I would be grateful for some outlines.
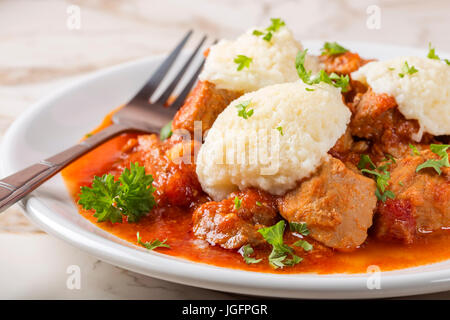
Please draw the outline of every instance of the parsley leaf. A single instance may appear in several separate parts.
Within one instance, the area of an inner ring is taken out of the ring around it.
[[[101,177],[95,176],[91,187],[81,187],[81,191],[78,203],[86,210],[95,209],[94,217],[98,218],[98,222],[108,221],[113,222],[122,222],[122,216],[127,216],[129,222],[137,222],[143,215],[151,210],[156,204],[152,193],[156,190],[152,185],[153,177],[145,174],[145,167],[138,166],[138,163],[130,163],[130,169],[125,169],[117,182],[112,174],[106,174]]]
[[[160,140],[162,141],[167,139],[171,137],[173,133],[172,130],[172,120],[165,125],[164,126],[160,131]]]
[[[255,110],[251,109],[247,111],[246,108],[249,107],[249,106],[251,102],[250,100],[246,101],[245,101],[235,106],[238,110],[238,116],[244,118],[242,119],[247,119],[253,115],[254,111]]]
[[[122,222],[122,217],[121,212],[118,208],[114,206],[116,197],[118,193],[118,189],[120,188],[120,182],[114,180],[114,176],[110,174],[99,177],[95,176],[91,187],[82,186],[80,197],[78,203],[86,210],[94,209],[95,211],[94,217],[96,217],[98,222],[109,221],[113,223]]]
[[[284,136],[283,128],[280,126],[279,125],[276,129],[280,132],[281,136]]]
[[[137,222],[143,214],[148,212],[153,208],[156,203],[152,194],[156,190],[152,185],[153,177],[145,173],[145,166],[139,166],[138,163],[130,163],[130,169],[126,168],[118,179],[121,182],[120,193],[116,200],[117,205],[121,210],[123,215],[127,216],[129,222]]]
[[[416,172],[418,172],[423,169],[426,168],[433,168],[440,176],[441,172],[441,167],[450,167],[450,165],[447,151],[446,151],[450,146],[450,145],[438,144],[431,144],[430,146],[430,150],[434,153],[441,157],[442,158],[438,160],[432,159],[428,160],[423,163],[416,168]]]
[[[265,29],[268,31],[276,32],[281,28],[279,27],[285,26],[285,22],[279,18],[271,18],[271,25]]]
[[[160,240],[156,239],[152,241],[148,242],[143,242],[138,231],[137,233],[137,243],[142,246],[149,250],[153,250],[160,247],[169,248],[170,248],[170,245],[166,244],[167,239],[161,242]]]
[[[308,241],[304,240],[298,240],[292,245],[303,248],[306,251],[310,251],[314,248],[313,247]]]
[[[307,228],[307,224],[305,223],[290,222],[289,225],[291,231],[294,232],[298,233],[304,236],[310,235],[309,234],[309,229]]]
[[[260,36],[264,34],[264,32],[258,30],[254,30],[252,34],[256,36]]]
[[[281,28],[279,27],[285,26],[285,22],[279,18],[271,18],[271,25],[265,29],[266,32],[255,30],[251,33],[256,36],[261,36],[263,35],[262,39],[269,42],[272,38],[274,32],[276,32]]]
[[[340,45],[336,42],[325,42],[321,50],[322,50],[321,54],[324,55],[336,55],[348,52],[348,49],[347,49]]]
[[[322,68],[316,75],[312,77],[312,71],[307,71],[304,65],[308,48],[304,50],[298,52],[295,63],[298,75],[301,80],[306,84],[310,85],[317,84],[323,82],[334,86],[341,89],[342,92],[348,92],[350,79],[348,75],[338,75],[335,73],[331,73],[329,76]],[[313,91],[308,89],[310,88],[307,88],[307,91]]]
[[[244,68],[249,68],[251,61],[252,63],[252,58],[248,57],[244,55],[237,55],[237,56],[234,60],[235,63],[238,64],[237,70],[240,71]]]
[[[258,201],[256,201],[256,205],[261,207],[262,205],[262,203]]]
[[[427,58],[431,59],[444,61],[446,64],[450,66],[450,60],[446,59],[440,59],[440,58],[435,52],[435,48],[433,48],[431,42],[429,44],[429,51],[427,57]]]
[[[247,264],[254,264],[258,263],[262,261],[262,259],[257,259],[250,257],[254,252],[254,251],[250,244],[246,244],[239,249],[239,252],[242,256],[244,260]]]
[[[397,74],[402,78],[407,74],[411,75],[418,72],[418,70],[413,66],[409,66],[408,62],[406,60],[405,63],[402,67],[402,73]]]
[[[293,249],[284,243],[283,236],[285,228],[285,222],[282,220],[276,224],[270,227],[262,228],[257,231],[264,237],[264,238],[268,243],[272,245],[272,251],[269,257],[269,263],[275,268],[282,268],[285,266],[292,266],[302,261],[303,259],[295,255]],[[292,258],[290,260],[288,257],[289,254]]]
[[[242,200],[236,196],[234,199],[234,206],[237,211],[241,206]]]
[[[377,187],[375,194],[380,201],[385,202],[387,198],[395,199],[395,194],[391,191],[386,189],[389,184],[390,174],[388,168],[392,163],[387,163],[377,168],[375,166],[368,155],[362,155],[358,164],[358,168],[360,169],[362,173],[365,173],[373,175],[375,179]],[[372,169],[365,169],[368,163]]]
[[[419,155],[421,154],[419,150],[418,150],[416,146],[415,146],[410,143],[409,146],[409,147],[411,150],[411,154],[414,155]]]
[[[429,44],[429,51],[427,57],[427,58],[436,60],[440,60],[440,57],[435,53],[435,49],[436,48],[432,47],[431,41]]]

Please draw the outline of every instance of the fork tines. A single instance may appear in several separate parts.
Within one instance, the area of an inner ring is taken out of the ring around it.
[[[149,100],[155,92],[159,91],[158,88],[166,76],[182,50],[193,33],[191,29],[158,68],[148,82],[140,91],[137,96],[143,99]],[[194,60],[198,60],[199,52],[203,46],[208,36],[203,36],[193,51],[189,56],[173,78],[156,100],[152,102],[154,104],[163,105],[167,104],[170,98],[174,93],[177,86],[184,77],[191,65],[195,65]],[[183,88],[180,88],[180,92],[174,102],[170,106],[171,109],[179,109],[195,83],[204,63],[205,59],[203,56],[200,61],[193,71]]]

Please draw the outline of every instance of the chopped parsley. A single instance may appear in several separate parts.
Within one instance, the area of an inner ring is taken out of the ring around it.
[[[292,266],[297,264],[303,260],[302,258],[294,254],[294,249],[284,243],[283,236],[285,228],[285,222],[282,220],[276,224],[270,227],[262,228],[257,231],[264,237],[264,238],[268,243],[272,245],[272,251],[269,256],[269,264],[275,268],[282,268],[286,266]],[[288,258],[289,255],[292,258]]]
[[[280,126],[279,125],[276,129],[280,132],[281,136],[284,136],[283,128]]]
[[[414,155],[419,155],[421,154],[419,150],[418,151],[417,147],[411,144],[409,144],[409,148],[411,149],[411,154]]]
[[[303,248],[306,251],[310,251],[314,248],[313,247],[310,243],[305,240],[299,240],[297,241],[292,245]]]
[[[262,203],[258,201],[256,201],[256,205],[258,206],[262,206]]]
[[[250,100],[247,101],[245,101],[235,106],[238,110],[238,116],[244,118],[242,119],[247,119],[253,115],[254,111],[253,109],[247,110],[247,106],[248,108],[251,102]]]
[[[401,186],[404,186],[404,183],[401,181],[400,181],[397,183]]]
[[[270,32],[268,32],[264,35],[262,39],[266,41],[270,42],[270,39],[271,41],[273,35],[272,32],[268,31]]]
[[[307,71],[304,65],[307,52],[307,49],[303,50],[304,51],[299,51],[296,57],[295,65],[300,79],[306,84],[310,85],[317,84],[323,82],[334,86],[341,89],[342,92],[347,92],[349,88],[349,84],[350,80],[348,75],[338,75],[335,73],[331,73],[329,76],[323,69],[319,71],[317,75],[312,76],[312,71]],[[313,91],[307,89],[307,91]]]
[[[298,233],[303,236],[305,236],[309,235],[309,229],[307,228],[307,224],[305,223],[290,222],[289,225],[291,231],[294,232]]]
[[[88,133],[84,135],[86,136],[84,137],[88,138],[92,136],[92,134],[90,133]]]
[[[238,65],[237,67],[237,71],[241,71],[244,68],[249,68],[251,61],[252,63],[252,58],[248,57],[244,55],[237,55],[237,56],[234,60],[234,62]]]
[[[117,181],[112,174],[106,174],[101,177],[95,176],[91,187],[82,186],[78,202],[85,210],[95,210],[94,217],[98,218],[98,222],[109,221],[113,223],[118,222],[122,222],[122,217],[126,216],[129,222],[137,222],[143,215],[151,210],[156,203],[152,193],[156,190],[152,185],[153,179],[152,175],[145,174],[145,167],[141,166],[137,163],[130,163],[130,169],[126,168]]]
[[[254,30],[252,34],[259,37],[259,36],[263,36],[262,39],[266,41],[270,42],[272,38],[274,32],[276,32],[281,28],[279,27],[285,26],[285,22],[279,18],[271,18],[271,25],[264,30],[266,31]]]
[[[448,65],[450,66],[450,60],[446,59],[442,59],[436,54],[435,50],[430,41],[429,46],[429,51],[427,57],[427,58],[435,60],[439,60],[443,61]]]
[[[268,31],[276,32],[281,28],[279,27],[285,26],[285,22],[279,18],[271,18],[271,25],[265,29]]]
[[[376,168],[368,155],[361,155],[360,161],[358,167],[361,171],[363,173],[369,174],[374,176],[376,182],[377,188],[375,194],[380,201],[385,202],[387,198],[394,199],[396,195],[391,191],[386,189],[389,183],[390,175],[388,168],[391,164],[390,162]],[[372,169],[368,169],[364,168],[369,164]]]
[[[310,232],[308,228],[306,223],[289,222],[289,226],[291,231],[299,234],[303,236],[307,236]],[[301,247],[306,251],[310,251],[314,248],[313,247],[308,241],[302,239],[297,241],[292,245],[299,247]]]
[[[428,160],[423,163],[416,168],[416,172],[418,172],[423,169],[426,168],[433,168],[440,176],[441,172],[441,168],[444,167],[450,167],[450,165],[447,150],[450,146],[450,145],[438,144],[431,144],[430,146],[430,150],[437,155],[441,157],[442,158],[438,160],[432,159]]]
[[[400,78],[402,78],[407,74],[411,75],[418,72],[418,70],[413,66],[409,66],[408,62],[406,60],[404,64],[402,67],[402,73],[400,73],[398,74]]]
[[[376,167],[374,163],[372,161],[368,155],[364,154],[363,153],[360,157],[360,160],[357,166],[359,170],[368,168],[367,167],[367,165],[369,165],[371,169],[375,169]]]
[[[336,42],[325,42],[321,50],[322,50],[321,53],[323,55],[338,55],[349,51],[347,49],[340,45]]]
[[[252,34],[256,36],[259,36],[264,35],[264,32],[258,30],[254,30]]]
[[[160,240],[156,239],[149,242],[143,242],[138,231],[137,233],[137,243],[142,246],[149,250],[153,250],[157,248],[163,247],[166,248],[170,248],[170,245],[166,244],[167,239],[161,242]]]
[[[171,137],[173,133],[172,130],[172,120],[165,125],[164,126],[160,131],[160,140],[162,141],[167,139]]]
[[[250,244],[247,244],[245,245],[239,249],[239,252],[242,256],[244,260],[247,264],[254,264],[258,263],[262,261],[262,259],[257,259],[250,257],[254,252],[254,251]]]
[[[429,44],[429,51],[427,57],[427,58],[436,60],[440,60],[440,57],[435,53],[435,49],[436,48],[432,47],[431,41]]]
[[[242,200],[238,197],[236,196],[234,199],[234,207],[237,211],[241,206]]]

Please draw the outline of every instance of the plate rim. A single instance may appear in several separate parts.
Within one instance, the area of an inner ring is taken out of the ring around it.
[[[381,273],[383,281],[390,284],[380,290],[369,290],[366,285],[369,274],[334,274],[328,275],[306,274],[275,274],[241,270],[214,266],[173,257],[155,252],[151,252],[124,246],[78,227],[77,231],[50,219],[45,213],[48,209],[44,203],[39,201],[39,197],[32,193],[21,202],[22,211],[32,222],[50,234],[100,259],[129,270],[160,279],[192,286],[235,293],[263,296],[299,298],[369,298],[390,297],[446,291],[450,289],[450,268],[436,271],[426,271],[403,274],[390,274],[407,270],[414,271],[422,266]],[[36,113],[46,108],[51,101],[91,81],[96,81],[113,73],[141,64],[151,64],[161,60],[164,55],[156,55],[123,63],[90,73],[62,86],[52,93],[44,97],[32,105],[14,121],[5,134],[0,148],[2,156],[1,167],[2,174],[17,170],[5,155],[15,149],[11,144],[16,134]],[[360,45],[423,51],[419,48],[386,44],[351,41],[341,41],[356,48]],[[307,41],[303,43],[310,44],[320,41]],[[447,263],[443,261],[431,265]],[[157,264],[161,262],[164,268]]]

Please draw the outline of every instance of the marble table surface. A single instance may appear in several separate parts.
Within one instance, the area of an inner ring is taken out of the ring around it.
[[[450,52],[450,1],[442,0],[357,1],[333,0],[302,1],[282,0],[190,0],[149,0],[104,0],[42,1],[2,0],[0,7],[0,139],[13,121],[32,104],[66,83],[97,69],[143,57],[167,52],[186,30],[191,29],[217,37],[233,37],[252,26],[266,24],[270,17],[282,17],[293,30],[298,39],[369,41],[426,47],[430,41],[440,50]],[[146,277],[105,263],[48,235],[29,222],[14,205],[0,216],[0,299],[215,299],[247,297],[184,286]],[[81,284],[79,289],[68,285],[68,273],[73,265],[80,266]],[[425,298],[450,299],[450,292],[419,296]],[[375,26],[370,18],[375,7],[380,13]],[[72,20],[74,12],[79,12],[80,20]]]

